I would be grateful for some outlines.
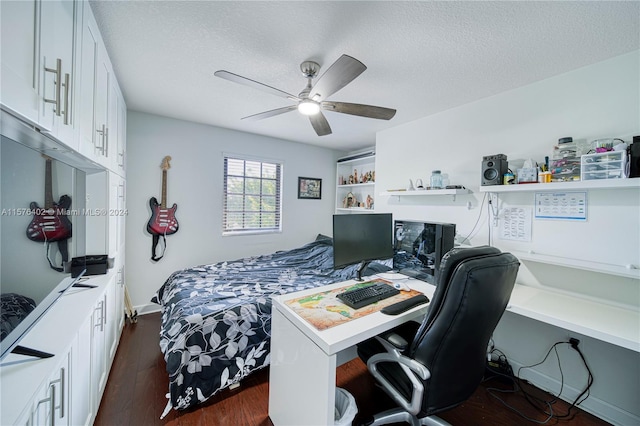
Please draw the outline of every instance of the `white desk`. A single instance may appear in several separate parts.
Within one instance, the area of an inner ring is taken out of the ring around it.
[[[410,320],[419,318],[426,313],[428,304],[418,306],[396,316],[387,315],[377,312],[319,332],[315,327],[304,320],[284,303],[288,300],[348,285],[356,281],[347,281],[328,286],[279,296],[273,298],[272,315],[269,393],[269,416],[275,425],[290,425],[294,426],[313,425],[334,425],[335,389],[335,373],[336,367],[356,356],[355,349],[356,344]],[[431,298],[435,289],[432,285],[416,280],[406,281],[411,288],[422,292]]]

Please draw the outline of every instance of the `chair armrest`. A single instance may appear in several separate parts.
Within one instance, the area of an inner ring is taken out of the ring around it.
[[[401,351],[403,351],[407,348],[409,344],[403,337],[396,333],[390,332],[380,336],[376,336],[378,340],[382,339],[392,344],[396,348]]]
[[[373,356],[368,360],[367,365],[372,374],[386,389],[395,401],[398,404],[404,409],[415,416],[420,410],[424,392],[424,386],[422,381],[430,379],[430,372],[426,366],[413,359],[403,355],[399,349],[390,341],[379,336],[375,337],[383,346],[387,352],[379,353]],[[413,389],[410,401],[406,400],[397,390],[378,370],[377,365],[382,362],[397,362],[412,385]],[[402,338],[398,336],[402,341]]]

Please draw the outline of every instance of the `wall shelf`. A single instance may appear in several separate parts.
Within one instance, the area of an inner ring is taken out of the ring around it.
[[[507,185],[480,186],[480,192],[501,193],[511,192],[554,191],[584,190],[597,189],[640,189],[640,178],[627,178],[625,179],[608,179],[566,182],[536,183],[529,184]]]
[[[581,260],[541,254],[532,252],[509,251],[522,261],[526,261],[566,267],[583,270],[618,276],[640,280],[640,269],[636,269],[639,265],[632,265],[631,269],[623,265],[615,265],[590,261]]]
[[[457,195],[463,195],[470,194],[473,192],[470,190],[465,188],[463,189],[445,189],[423,190],[389,190],[378,195],[383,197],[390,196],[397,196],[398,198],[407,196],[411,197],[418,196],[445,196],[449,195],[453,196],[453,200],[455,201]]]

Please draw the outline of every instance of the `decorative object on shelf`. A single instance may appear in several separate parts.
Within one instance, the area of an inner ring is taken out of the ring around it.
[[[322,179],[316,178],[302,177],[298,177],[298,199],[321,199],[321,187]]]
[[[372,209],[373,207],[374,200],[373,199],[371,196],[372,195],[367,195],[366,204],[366,208],[368,209]]]
[[[67,216],[67,213],[71,205],[71,198],[67,195],[62,195],[57,204],[53,202],[52,187],[52,159],[46,155],[42,155],[45,160],[45,196],[44,207],[42,208],[35,202],[30,202],[30,210],[33,215],[33,218],[27,228],[26,234],[29,239],[35,242],[46,242],[46,253],[47,259],[51,268],[59,272],[64,272],[64,265],[68,260],[68,244],[67,240],[72,237],[72,224]],[[49,255],[49,250],[51,242],[57,242],[58,248],[62,258],[62,267],[55,267]]]
[[[357,202],[356,198],[353,193],[349,192],[343,200],[343,208],[348,208],[355,207],[357,206]]]
[[[158,261],[163,257],[166,246],[166,236],[171,235],[177,232],[179,227],[175,214],[178,205],[174,203],[171,208],[167,208],[167,172],[170,167],[171,156],[165,156],[160,167],[162,170],[162,196],[160,205],[155,197],[151,197],[149,203],[152,211],[152,215],[147,224],[147,231],[153,236],[152,249],[152,255],[151,260]],[[162,254],[158,257],[156,255],[156,250],[160,237],[162,237],[164,246]]]

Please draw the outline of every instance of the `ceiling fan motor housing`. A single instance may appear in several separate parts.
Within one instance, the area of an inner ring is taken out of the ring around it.
[[[303,75],[307,78],[314,78],[317,74],[320,68],[319,64],[313,61],[306,61],[301,63],[300,68],[301,71]]]

